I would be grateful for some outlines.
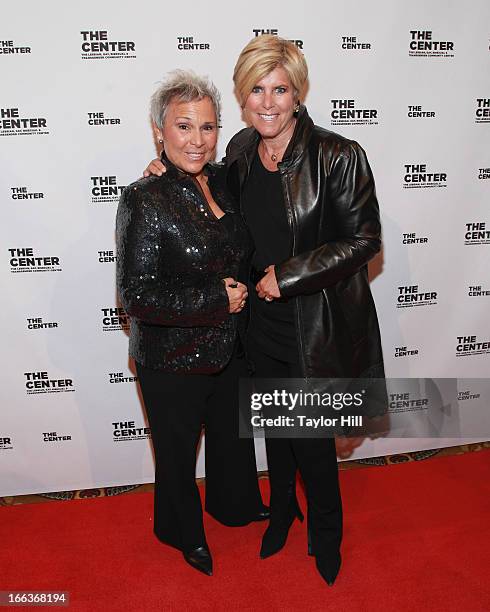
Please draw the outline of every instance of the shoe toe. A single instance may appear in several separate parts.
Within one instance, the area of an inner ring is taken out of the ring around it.
[[[210,552],[208,548],[204,546],[201,546],[183,554],[186,562],[196,569],[209,576],[212,576],[213,572],[213,565],[212,558]]]
[[[333,586],[340,569],[341,563],[341,556],[339,552],[335,556],[321,557],[316,557],[316,566],[320,574],[325,581],[329,586]]]

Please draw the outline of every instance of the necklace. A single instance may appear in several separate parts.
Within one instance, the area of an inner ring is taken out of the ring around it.
[[[272,162],[277,162],[279,158],[280,157],[276,154],[275,153],[271,154],[268,152],[266,147],[263,141],[261,141],[264,153],[270,158]]]

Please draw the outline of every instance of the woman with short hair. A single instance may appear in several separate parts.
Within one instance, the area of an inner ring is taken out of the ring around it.
[[[196,453],[203,423],[206,431],[206,510],[225,525],[236,526],[268,518],[267,509],[263,506],[258,486],[253,441],[238,438],[238,378],[247,373],[238,335],[236,315],[243,309],[247,296],[242,267],[250,244],[247,232],[226,187],[224,167],[210,163],[215,154],[218,130],[219,94],[211,82],[190,72],[176,71],[153,93],[151,111],[156,139],[163,145],[162,157],[168,169],[164,176],[144,178],[126,187],[119,203],[116,226],[117,252],[117,284],[122,305],[131,319],[129,351],[135,362],[151,430],[155,457],[155,491],[154,530],[159,539],[181,550],[189,564],[208,575],[212,575],[212,560],[204,531],[200,498],[195,479]]]

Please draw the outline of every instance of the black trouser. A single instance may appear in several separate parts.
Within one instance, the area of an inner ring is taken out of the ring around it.
[[[206,543],[199,492],[195,480],[196,454],[203,423],[205,427],[206,510],[222,523],[232,526],[244,525],[255,519],[263,505],[258,486],[253,439],[238,438],[238,384],[240,376],[247,376],[245,360],[234,356],[223,371],[211,375],[170,373],[136,365],[152,435],[155,458],[154,531],[159,539],[186,552]]]
[[[308,521],[312,536],[313,551],[315,555],[320,555],[333,547],[339,547],[342,537],[342,505],[339,484],[335,440],[331,438],[314,439],[308,438],[282,439],[284,438],[266,438],[266,445],[271,493],[271,524],[277,515],[279,521],[287,511],[290,483],[295,481],[296,472],[298,468],[305,485],[308,505]],[[259,378],[302,378],[299,365],[278,360],[264,353],[255,344],[248,347],[250,357],[255,367],[255,376]]]

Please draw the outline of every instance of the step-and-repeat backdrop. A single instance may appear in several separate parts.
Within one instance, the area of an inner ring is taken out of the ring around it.
[[[368,2],[323,0],[236,3],[223,0],[172,2],[149,0],[140,4],[120,0],[72,2],[28,2],[3,5],[0,41],[0,193],[2,208],[0,269],[2,285],[1,348],[0,495],[147,482],[153,479],[152,451],[134,370],[127,357],[128,319],[118,304],[115,288],[114,219],[122,187],[136,179],[155,154],[148,109],[149,98],[162,76],[173,68],[189,68],[211,76],[223,94],[223,109],[219,156],[231,136],[243,126],[233,90],[232,71],[239,52],[251,37],[267,32],[293,40],[306,55],[311,74],[306,104],[316,123],[359,141],[367,151],[376,178],[384,231],[384,251],[371,265],[372,287],[378,309],[388,376],[397,377],[458,377],[459,409],[482,420],[481,439],[488,439],[485,421],[489,403],[488,384],[464,381],[487,378],[490,370],[490,5],[487,0],[469,2],[378,0]],[[351,452],[352,458],[459,443],[459,439],[367,439]],[[257,441],[258,469],[266,468],[263,441]],[[196,473],[203,476],[202,452]]]

